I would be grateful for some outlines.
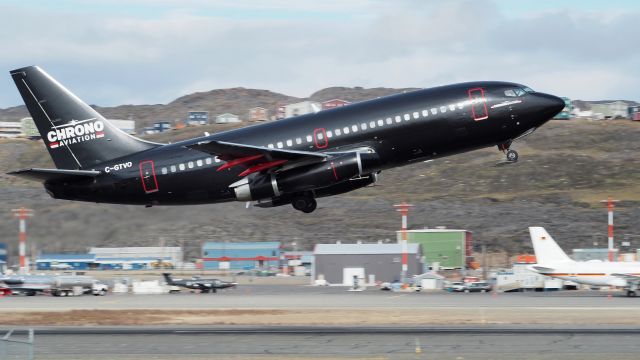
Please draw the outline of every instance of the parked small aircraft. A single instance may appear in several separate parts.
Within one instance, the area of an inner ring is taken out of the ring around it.
[[[203,293],[216,293],[217,290],[229,288],[237,286],[237,283],[231,282],[227,282],[217,279],[203,279],[198,277],[194,277],[191,279],[173,279],[170,273],[163,273],[165,280],[168,285],[183,287],[185,288],[199,290]]]
[[[530,234],[538,264],[529,266],[529,270],[548,276],[594,286],[612,286],[625,288],[629,297],[635,297],[640,284],[640,262],[604,262],[599,260],[581,261],[575,261],[568,257],[543,227],[529,227]]]

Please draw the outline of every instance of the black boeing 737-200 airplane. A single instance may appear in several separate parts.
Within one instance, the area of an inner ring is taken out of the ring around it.
[[[295,209],[308,213],[316,210],[316,198],[340,194],[373,184],[382,170],[490,146],[497,146],[511,162],[517,161],[518,154],[510,148],[511,142],[532,132],[563,109],[564,101],[558,97],[538,92],[519,84],[493,81],[464,83],[419,90],[361,102],[342,107],[228,131],[170,144],[160,144],[142,140],[121,131],[41,69],[33,65],[10,72],[55,164],[56,169],[30,168],[9,173],[43,182],[48,193],[54,198],[102,203],[152,205],[181,205],[215,203],[234,201],[255,201],[260,208],[292,204]]]

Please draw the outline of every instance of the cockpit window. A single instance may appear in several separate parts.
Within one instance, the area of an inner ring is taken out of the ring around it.
[[[528,93],[534,93],[534,90],[528,87],[524,87],[524,91]]]
[[[528,93],[534,93],[534,92],[531,88],[525,87],[523,88],[517,88],[509,89],[504,91],[505,96],[510,97],[519,97],[524,95]]]

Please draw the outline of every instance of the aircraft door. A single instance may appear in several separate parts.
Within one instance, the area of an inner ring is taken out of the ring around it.
[[[158,191],[158,186],[154,166],[153,160],[149,160],[145,161],[142,161],[139,166],[142,185],[143,189],[147,194]]]
[[[325,128],[319,128],[315,129],[313,134],[314,142],[315,145],[317,149],[323,149],[328,147],[328,140]]]
[[[484,93],[484,89],[480,88],[474,88],[468,90],[469,101],[471,102],[472,116],[475,121],[484,120],[488,118],[488,112]]]

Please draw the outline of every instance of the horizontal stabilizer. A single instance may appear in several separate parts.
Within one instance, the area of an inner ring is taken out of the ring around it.
[[[540,273],[552,273],[554,272],[554,268],[539,266],[534,265],[530,268]]]
[[[93,178],[100,174],[100,171],[86,170],[77,170],[55,169],[32,168],[30,169],[25,169],[9,172],[7,174],[25,178],[29,180],[44,182],[50,180],[84,180]]]

